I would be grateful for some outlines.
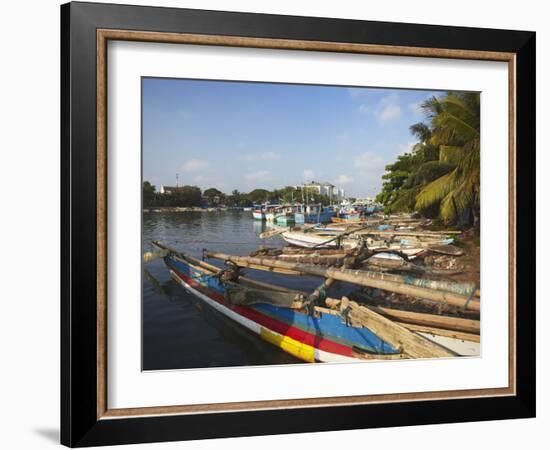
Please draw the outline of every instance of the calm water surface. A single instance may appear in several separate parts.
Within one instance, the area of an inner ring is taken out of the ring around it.
[[[162,258],[144,265],[143,284],[143,370],[152,370],[299,363],[301,362],[271,344],[264,342],[255,334],[227,318],[197,298],[171,279]],[[265,229],[266,225],[252,219],[251,212],[239,211],[218,211],[212,212],[143,213],[143,251],[151,251],[151,240],[160,240],[192,256],[201,257],[203,248],[238,255],[247,255],[261,245],[280,246],[284,243],[278,236],[265,241],[258,238],[258,234]],[[259,280],[278,283],[287,287],[311,291],[321,282],[318,278],[289,276],[249,270],[246,275]],[[209,260],[220,267],[220,262]]]

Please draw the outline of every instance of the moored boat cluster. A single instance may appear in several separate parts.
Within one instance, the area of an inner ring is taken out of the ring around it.
[[[328,225],[314,224],[273,228],[259,235],[265,239],[281,236],[287,246],[263,246],[248,255],[233,255],[205,249],[202,260],[195,258],[155,241],[156,254],[146,254],[146,259],[163,256],[173,278],[188,290],[223,314],[296,357],[309,362],[357,361],[387,359],[450,357],[479,355],[480,335],[480,290],[477,282],[457,281],[452,277],[464,271],[465,265],[459,261],[465,251],[453,243],[461,231],[447,230],[434,230],[429,220],[402,215],[395,217],[370,216],[351,222],[335,222]],[[309,276],[319,278],[319,284],[312,293],[258,281],[248,275],[256,271],[264,271],[291,276]],[[346,294],[335,297],[334,288],[337,284],[348,287]],[[223,262],[223,267],[211,264],[208,259]]]

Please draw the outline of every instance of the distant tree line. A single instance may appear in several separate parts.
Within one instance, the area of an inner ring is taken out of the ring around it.
[[[143,203],[144,207],[181,207],[198,206],[201,204],[202,194],[199,187],[186,185],[179,188],[168,194],[162,194],[156,191],[156,187],[146,180],[143,184]]]
[[[288,203],[292,202],[309,203],[321,203],[328,206],[331,200],[328,196],[318,194],[315,190],[309,189],[303,189],[287,186],[281,189],[269,190],[257,188],[247,193],[234,190],[228,195],[215,188],[208,188],[203,193],[199,187],[187,185],[174,189],[169,193],[160,194],[149,181],[144,181],[143,186],[143,207],[181,207],[215,205],[220,205],[244,207],[250,207],[254,205],[267,202],[274,203]]]

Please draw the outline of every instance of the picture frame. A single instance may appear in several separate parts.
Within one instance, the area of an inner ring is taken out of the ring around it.
[[[535,417],[535,166],[535,36],[533,32],[273,15],[72,2],[61,6],[61,205],[61,443],[70,447],[244,436]],[[509,384],[506,388],[340,397],[310,398],[197,405],[179,405],[131,409],[111,409],[107,403],[107,230],[107,89],[107,42],[128,41],[275,49],[433,58],[500,61],[509,64],[509,146],[508,150],[509,192],[508,250],[509,254]]]

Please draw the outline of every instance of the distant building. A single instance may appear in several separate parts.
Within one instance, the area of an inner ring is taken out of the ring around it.
[[[338,188],[329,182],[318,182],[313,181],[295,186],[295,188],[305,191],[312,192],[329,197],[333,201],[340,201],[344,199],[345,191],[342,189]]]
[[[374,203],[374,199],[370,197],[365,197],[361,198],[357,198],[354,204],[359,205],[370,205]]]
[[[176,192],[181,189],[181,187],[173,186],[167,186],[161,185],[159,191],[160,194],[171,194],[174,192]]]

